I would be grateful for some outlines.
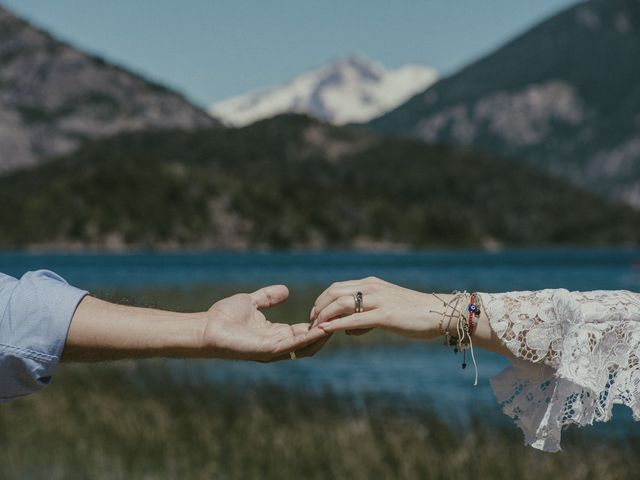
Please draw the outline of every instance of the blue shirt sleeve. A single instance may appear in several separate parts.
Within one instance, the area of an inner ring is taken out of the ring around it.
[[[44,270],[25,273],[19,280],[7,275],[0,273],[0,402],[7,401],[33,393],[47,386],[61,357],[72,317],[79,302],[88,292],[72,287],[62,278],[53,272]]]

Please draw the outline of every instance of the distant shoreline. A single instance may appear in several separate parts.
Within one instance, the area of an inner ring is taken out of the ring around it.
[[[100,245],[62,244],[45,244],[29,245],[19,248],[0,248],[0,254],[31,254],[35,255],[96,254],[114,255],[121,254],[125,255],[130,254],[329,254],[333,253],[374,254],[401,254],[442,253],[482,253],[525,252],[538,251],[542,252],[589,251],[617,251],[640,252],[640,245],[631,244],[627,245],[564,245],[560,244],[550,245],[510,246],[488,247],[484,246],[472,247],[438,246],[419,248],[412,248],[400,245],[387,245],[379,248],[347,247],[320,248],[298,247],[289,248],[249,247],[236,248],[180,245],[128,246],[115,248],[111,246]]]

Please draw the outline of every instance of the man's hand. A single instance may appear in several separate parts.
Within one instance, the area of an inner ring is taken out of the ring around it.
[[[288,296],[288,290],[284,285],[266,287],[251,294],[238,294],[215,303],[207,312],[195,313],[182,313],[118,305],[87,296],[82,300],[73,316],[63,354],[63,360],[80,361],[93,361],[158,357],[218,358],[253,360],[265,362],[291,358],[289,352],[295,352],[295,358],[312,355],[325,344],[331,335],[319,328],[309,328],[308,323],[293,325],[270,323],[260,310],[283,302]]]
[[[202,336],[202,349],[219,358],[245,359],[261,361],[272,361],[290,358],[290,352],[294,351],[297,358],[312,355],[325,344],[330,335],[318,327],[310,329],[308,322],[292,325],[269,322],[260,310],[274,306],[286,300],[289,294],[287,287],[283,285],[276,285],[263,288],[251,294],[238,294],[215,303],[208,311],[208,319]]]

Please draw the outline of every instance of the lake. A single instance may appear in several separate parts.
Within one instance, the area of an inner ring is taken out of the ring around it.
[[[624,249],[568,249],[484,251],[435,251],[404,253],[363,253],[341,252],[307,253],[196,253],[60,254],[0,253],[0,271],[17,276],[28,270],[46,268],[57,272],[74,285],[95,291],[115,290],[137,292],[162,288],[194,288],[206,285],[230,288],[285,282],[294,290],[328,285],[335,281],[375,275],[390,281],[425,290],[448,291],[462,289],[494,292],[562,287],[571,290],[621,289],[640,291],[640,250]],[[446,415],[472,408],[502,418],[487,380],[509,365],[501,356],[478,351],[479,385],[473,387],[473,368],[460,369],[460,357],[436,342],[413,342],[406,345],[380,345],[325,350],[312,359],[266,365],[242,362],[194,362],[168,361],[171,373],[186,378],[192,376],[223,384],[249,385],[266,383],[313,392],[328,390],[358,402],[373,396],[400,408],[424,405]],[[627,409],[620,407],[609,425],[590,429],[594,432],[612,432],[637,426]]]
[[[282,282],[291,285],[325,285],[337,280],[350,279],[373,275],[402,284],[447,291],[458,289],[497,291],[554,288],[562,287],[577,290],[610,289],[640,289],[640,250],[624,249],[578,249],[568,248],[543,250],[508,250],[496,252],[472,251],[440,251],[409,253],[361,253],[341,252],[319,253],[167,253],[93,254],[46,254],[0,253],[0,271],[16,276],[30,269],[47,268],[56,271],[73,284],[89,289],[188,286],[203,284],[261,284]]]

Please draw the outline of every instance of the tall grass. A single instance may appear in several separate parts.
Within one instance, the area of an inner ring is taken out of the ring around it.
[[[0,407],[0,477],[4,479],[284,479],[293,478],[326,479],[340,478],[359,479],[384,478],[413,479],[485,478],[498,479],[611,479],[634,478],[640,466],[640,440],[634,436],[614,441],[601,442],[595,437],[568,430],[563,437],[564,454],[547,454],[523,446],[520,432],[514,427],[496,426],[477,416],[465,427],[456,427],[428,411],[398,412],[369,401],[359,407],[329,394],[317,396],[265,386],[241,389],[198,381],[187,382],[166,374],[161,362],[99,366],[64,365],[60,368],[54,384],[45,392]]]
[[[509,422],[498,422],[477,412],[464,424],[443,419],[441,415],[427,410],[390,409],[389,404],[372,398],[364,402],[327,393],[320,395],[299,390],[291,391],[268,385],[224,385],[194,374],[182,377],[171,373],[164,360],[96,365],[61,365],[52,386],[42,393],[0,407],[0,479],[265,479],[356,479],[386,478],[411,479],[487,478],[496,479],[612,479],[635,478],[640,465],[640,437],[632,433],[604,438],[574,428],[563,433],[563,453],[548,454],[523,446],[521,432]],[[222,288],[218,287],[140,291],[128,296],[116,291],[100,292],[99,296],[120,302],[179,310],[202,310],[218,299],[238,291],[251,291],[255,286]],[[309,307],[322,288],[294,289],[291,301],[267,314],[275,321],[297,322],[306,320]],[[327,348],[353,348],[357,345],[403,340],[377,331],[361,338],[336,335]]]

